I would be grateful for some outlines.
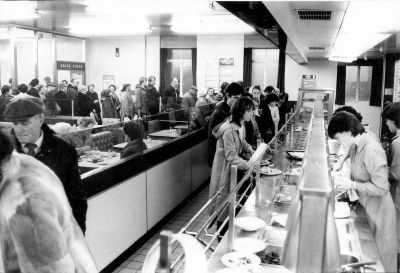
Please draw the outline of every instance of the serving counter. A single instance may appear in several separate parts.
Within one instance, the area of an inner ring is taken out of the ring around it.
[[[290,133],[285,129],[281,132],[286,135],[282,142],[278,141],[274,143],[277,149],[270,162],[283,173],[276,175],[262,175],[256,181],[258,188],[252,192],[237,216],[229,218],[229,229],[215,248],[207,248],[207,251],[213,250],[207,264],[207,272],[213,273],[224,268],[227,263],[225,257],[225,265],[221,259],[224,255],[232,251],[244,251],[242,246],[236,245],[237,239],[248,238],[254,238],[263,241],[266,245],[263,250],[255,251],[262,261],[261,265],[254,267],[251,272],[341,272],[341,266],[349,263],[373,261],[375,264],[362,267],[360,272],[385,272],[372,234],[363,209],[359,204],[351,213],[349,218],[334,219],[335,194],[329,172],[328,148],[327,150],[324,116],[322,107],[311,109],[300,109],[299,118],[293,126]],[[246,231],[233,224],[239,217],[250,217],[258,218],[266,222],[265,226],[254,231]],[[303,161],[289,159],[286,152],[290,150],[302,150],[305,148]],[[228,195],[227,202],[237,199],[236,192],[234,192],[235,199]],[[313,116],[308,121],[301,117],[309,114]],[[288,190],[289,186],[295,187],[295,191]],[[265,153],[264,159],[271,156]],[[295,127],[303,129],[293,131]],[[241,207],[235,202],[234,207]],[[211,243],[206,242],[208,247]]]

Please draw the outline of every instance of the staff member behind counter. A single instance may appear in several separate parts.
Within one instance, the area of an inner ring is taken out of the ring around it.
[[[396,219],[395,208],[389,190],[388,174],[386,156],[384,151],[377,139],[369,134],[365,133],[365,129],[354,115],[346,112],[341,112],[333,116],[328,126],[328,137],[338,140],[341,145],[348,147],[352,145],[356,145],[350,154],[350,169],[351,177],[336,177],[335,182],[336,189],[345,190],[355,189],[359,196],[359,203],[364,207],[369,225],[375,239],[376,244],[386,272],[396,272],[397,268],[397,246]]]
[[[73,147],[60,138],[53,135],[53,131],[44,123],[43,106],[42,101],[38,98],[26,95],[19,95],[12,100],[7,106],[5,112],[6,120],[13,122],[13,132],[16,138],[16,151],[33,156],[54,171],[62,183],[72,209],[73,215],[84,233],[86,229],[85,221],[86,223],[87,201],[85,191],[80,179],[78,164],[77,153]]]

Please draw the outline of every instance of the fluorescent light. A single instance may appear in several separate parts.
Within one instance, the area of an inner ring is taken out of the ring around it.
[[[255,30],[249,26],[231,15],[212,15],[210,16],[184,16],[174,17],[172,23],[171,31],[181,34],[224,34],[247,33],[251,33]]]
[[[358,59],[354,57],[338,56],[330,56],[329,59],[330,61],[343,62],[350,63]]]
[[[150,26],[143,20],[137,19],[111,19],[107,17],[97,17],[95,18],[88,18],[76,19],[72,21],[68,27],[70,33],[79,35],[94,36],[110,36],[133,35],[137,35],[149,33],[151,32]]]
[[[41,14],[37,12],[37,6],[36,1],[0,1],[0,21],[30,20],[33,19],[40,18]]]

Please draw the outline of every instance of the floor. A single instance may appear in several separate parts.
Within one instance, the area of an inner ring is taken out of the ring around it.
[[[174,233],[179,232],[181,228],[185,226],[190,219],[195,215],[208,200],[208,187],[205,187],[200,193],[184,204],[181,210],[177,212],[167,224],[158,231],[141,247],[130,257],[124,262],[113,272],[126,273],[133,273],[140,272],[145,258],[150,248],[158,238],[159,234],[162,230],[168,230]],[[188,229],[190,231],[198,230],[205,222],[208,217],[208,213],[204,211]],[[172,246],[172,251],[170,255],[171,261],[173,261],[183,252],[182,247],[175,243]],[[212,252],[208,252],[207,256],[211,255]]]

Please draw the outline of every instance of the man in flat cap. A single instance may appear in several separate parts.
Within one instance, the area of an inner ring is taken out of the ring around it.
[[[43,106],[42,101],[38,98],[26,95],[18,95],[6,106],[5,115],[6,120],[11,121],[14,126],[13,131],[16,138],[16,150],[21,153],[25,153],[34,157],[52,169],[62,182],[65,191],[72,209],[73,215],[84,233],[86,229],[85,221],[86,223],[87,202],[86,193],[80,179],[77,154],[73,147],[60,138],[54,135],[52,130],[44,123]]]

